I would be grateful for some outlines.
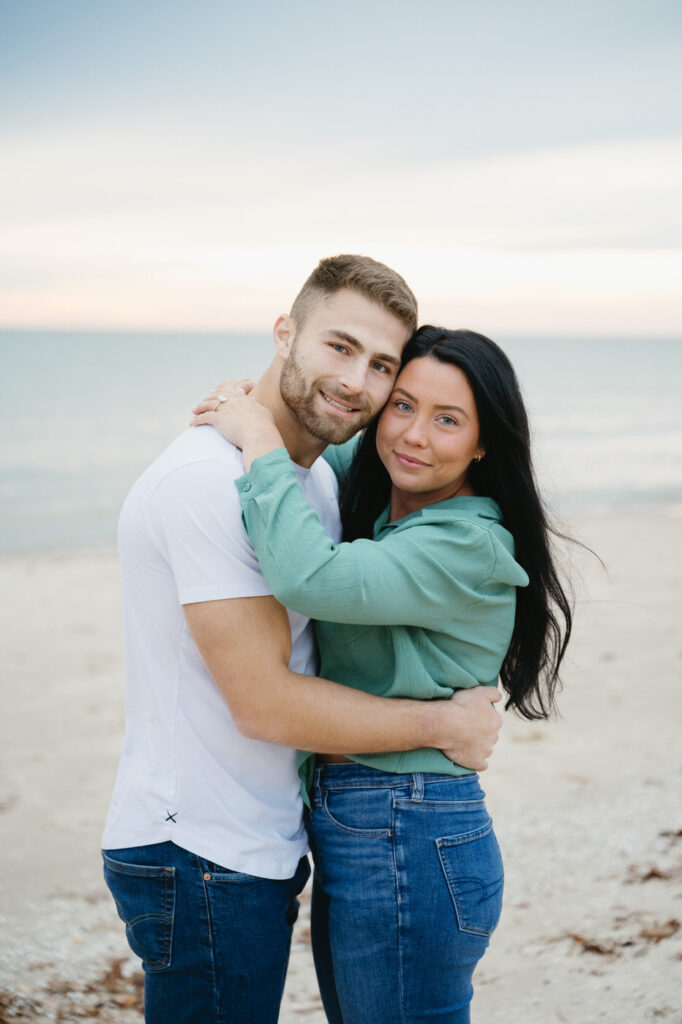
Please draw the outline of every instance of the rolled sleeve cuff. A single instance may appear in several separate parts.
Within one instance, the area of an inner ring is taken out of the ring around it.
[[[273,450],[259,457],[253,461],[251,468],[248,472],[235,479],[234,483],[237,488],[242,504],[252,500],[265,491],[288,470],[295,475],[294,467],[286,448],[282,447]]]

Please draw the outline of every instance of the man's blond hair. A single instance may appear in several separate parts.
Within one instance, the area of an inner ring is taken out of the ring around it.
[[[322,259],[303,285],[292,306],[291,315],[295,322],[297,331],[301,329],[314,306],[324,298],[346,288],[355,291],[384,308],[406,326],[411,334],[417,327],[417,300],[405,281],[398,273],[385,265],[366,256],[351,254],[342,254]]]

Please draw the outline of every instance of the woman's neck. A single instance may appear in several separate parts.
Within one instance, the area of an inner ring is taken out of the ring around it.
[[[403,491],[393,485],[391,492],[389,522],[393,522],[430,505],[456,497],[475,496],[474,492],[466,478],[458,486],[452,485],[435,492],[416,493]]]

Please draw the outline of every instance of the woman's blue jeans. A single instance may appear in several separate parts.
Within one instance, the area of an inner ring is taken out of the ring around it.
[[[235,872],[199,857],[170,842],[134,848],[103,851],[105,880],[114,898],[132,950],[142,959],[145,973],[145,1021],[149,1024],[276,1024],[285,980],[292,928],[299,908],[297,897],[311,873],[307,858],[302,859],[292,880],[271,880]]]
[[[452,777],[439,774],[394,775],[353,763],[318,765],[308,826],[315,862],[312,916],[313,953],[325,1010],[331,1024],[468,1024],[474,968],[484,953],[501,913],[504,866],[477,775]]]

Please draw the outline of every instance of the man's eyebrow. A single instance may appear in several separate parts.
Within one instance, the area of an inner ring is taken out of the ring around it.
[[[358,339],[344,331],[339,329],[330,328],[327,333],[345,342],[358,351],[366,351],[365,347]],[[400,361],[395,355],[387,353],[375,353],[374,359],[388,363],[396,367],[400,367]]]
[[[436,404],[433,408],[440,410],[453,410],[462,414],[465,418],[470,419],[469,414],[463,408],[453,404]],[[393,393],[400,392],[413,402],[418,404],[418,399],[403,388],[401,387],[395,387]]]

